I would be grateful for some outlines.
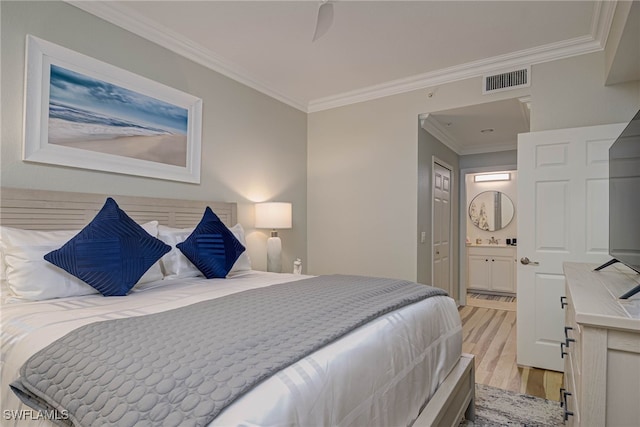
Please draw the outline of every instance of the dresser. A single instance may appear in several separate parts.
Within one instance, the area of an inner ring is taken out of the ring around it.
[[[640,283],[640,275],[623,266],[615,265],[599,272],[593,272],[596,265],[579,263],[564,263],[565,293],[560,302],[565,311],[564,341],[561,345],[560,351],[564,361],[564,385],[560,396],[567,424],[579,426],[640,426],[640,293],[627,300],[621,300],[617,298]]]
[[[472,290],[516,294],[516,247],[491,245],[492,246],[467,246],[467,289]]]

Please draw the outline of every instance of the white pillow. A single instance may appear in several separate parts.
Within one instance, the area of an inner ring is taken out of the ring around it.
[[[192,233],[193,229],[183,229],[175,228],[159,225],[158,230],[158,239],[171,246],[171,250],[163,256],[160,260],[163,270],[165,279],[181,278],[202,276],[201,272],[184,256],[180,250],[176,248],[176,244],[185,241],[188,236]]]
[[[159,225],[158,230],[158,238],[172,247],[171,251],[164,255],[161,260],[165,276],[165,279],[181,278],[202,276],[202,273],[184,256],[180,250],[176,248],[176,244],[185,241],[195,228],[175,228]],[[247,251],[245,250],[236,261],[228,274],[251,269],[251,262]],[[237,224],[229,229],[246,249],[246,245],[244,230],[241,224]]]
[[[44,231],[26,230],[0,226],[0,248],[2,263],[4,267],[7,285],[16,297],[26,300],[42,300],[92,294],[97,293],[96,289],[45,260],[43,258],[46,253],[59,248],[77,234],[81,230]],[[158,260],[141,278],[135,286],[143,283],[160,280],[164,277]],[[158,221],[152,221],[141,226],[151,235],[157,237]]]
[[[241,224],[238,223],[229,229],[245,248],[245,250],[236,261],[229,272],[229,274],[242,271],[246,271],[251,270],[251,261],[248,252],[246,243],[245,234],[244,230]]]
[[[143,284],[160,280],[162,280],[164,276],[161,268],[160,259],[150,267],[138,281],[134,287],[141,288]],[[151,221],[140,226],[152,236],[158,238],[158,221]]]

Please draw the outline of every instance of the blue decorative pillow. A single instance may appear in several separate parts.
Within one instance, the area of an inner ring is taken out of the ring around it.
[[[123,211],[112,198],[107,198],[105,204],[92,221],[75,236],[60,248],[46,254],[43,258],[92,286],[104,296],[124,296],[153,264],[172,248],[149,234]]]
[[[233,234],[220,220],[208,206],[201,221],[185,241],[175,245],[204,275],[207,279],[216,278],[225,278],[240,255],[245,251],[245,247],[239,242]]]

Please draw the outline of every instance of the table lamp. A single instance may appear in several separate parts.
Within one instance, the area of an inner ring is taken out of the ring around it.
[[[278,236],[277,229],[288,229],[292,228],[292,204],[284,202],[267,202],[263,203],[259,203],[255,205],[255,228],[266,228],[271,229],[271,234],[267,242],[267,272],[281,272],[282,268],[281,254],[282,250],[281,240]]]

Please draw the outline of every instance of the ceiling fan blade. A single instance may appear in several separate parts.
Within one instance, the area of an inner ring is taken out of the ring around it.
[[[318,10],[318,14],[315,32],[312,41],[315,41],[327,33],[333,22],[333,4],[328,1],[324,1],[320,6]]]

